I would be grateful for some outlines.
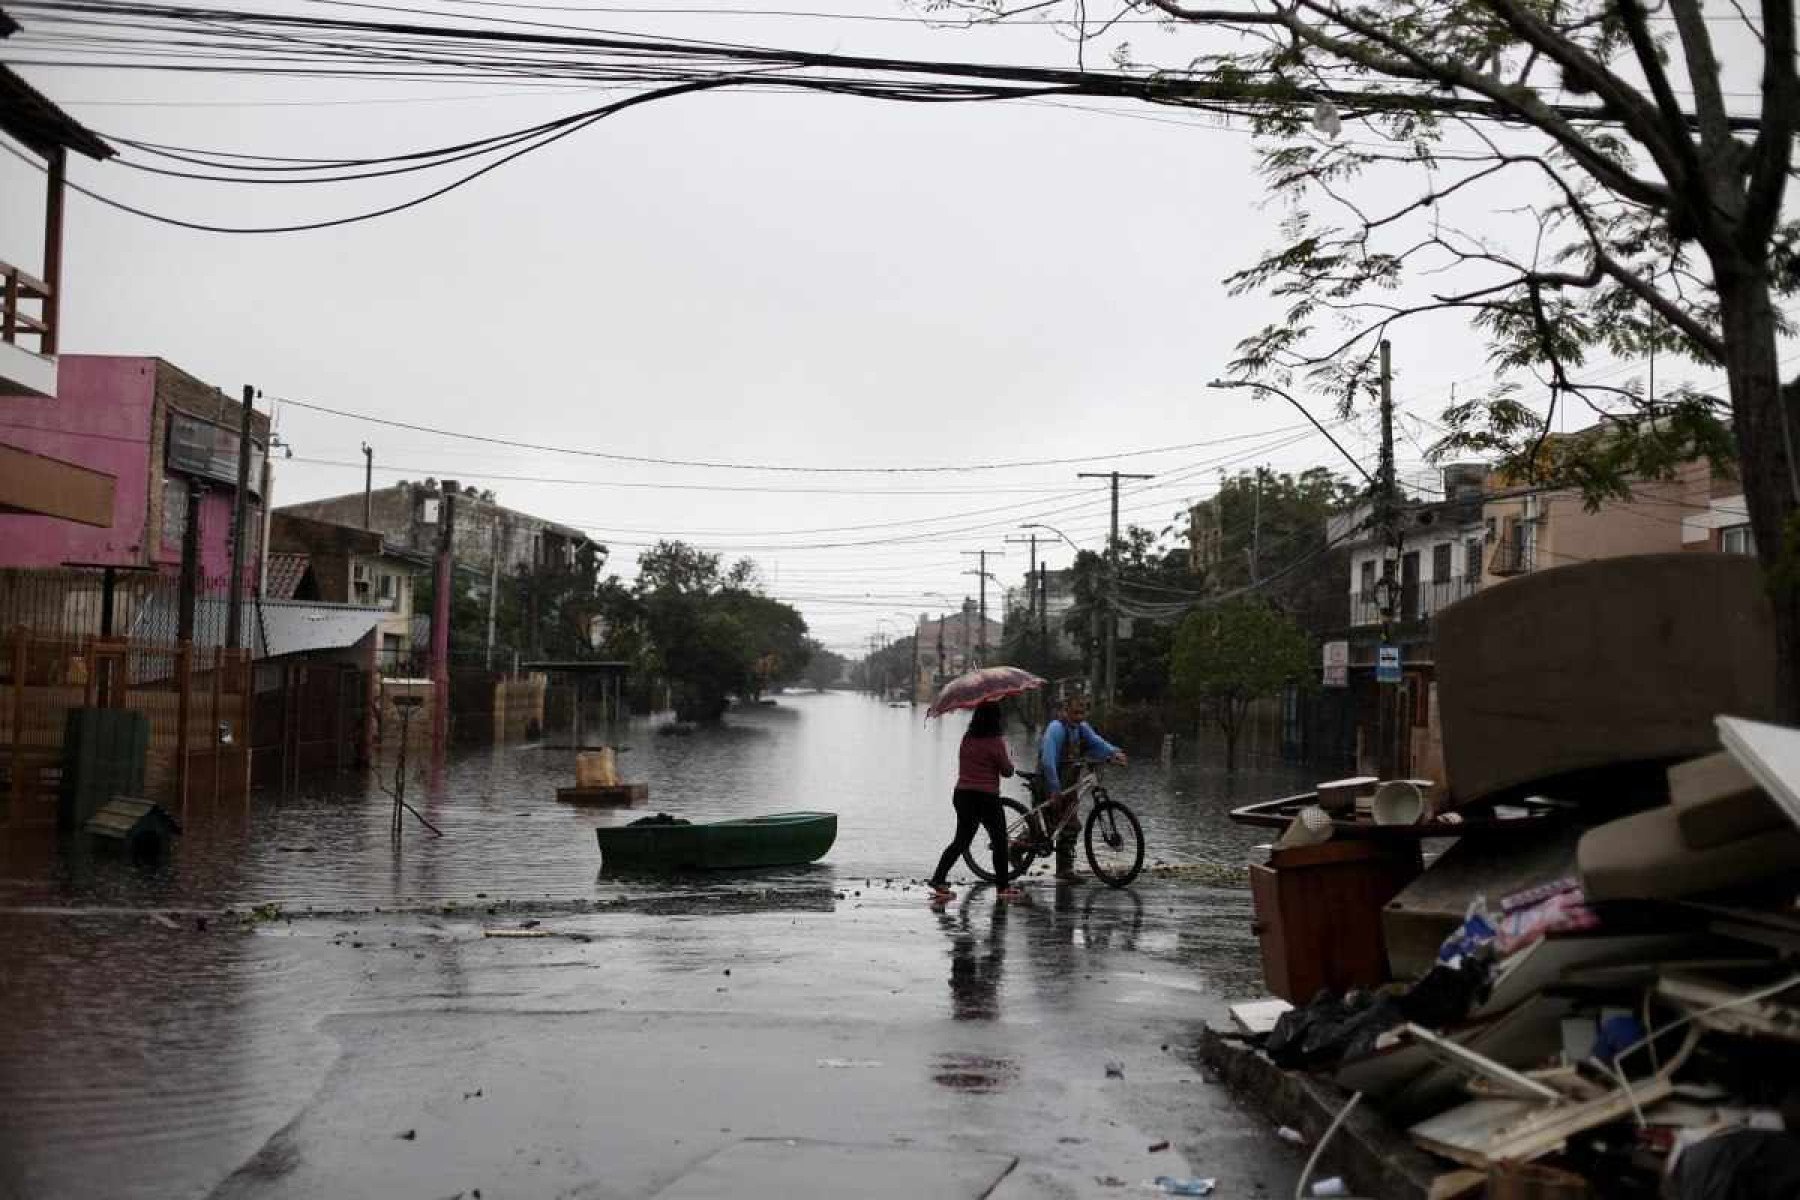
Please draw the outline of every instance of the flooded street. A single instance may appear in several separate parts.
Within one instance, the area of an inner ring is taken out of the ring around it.
[[[806,695],[734,712],[726,729],[671,738],[640,722],[615,732],[625,777],[651,783],[649,810],[591,813],[556,804],[552,790],[572,777],[572,751],[517,746],[457,756],[420,805],[445,838],[410,823],[398,854],[388,835],[388,799],[372,784],[256,798],[245,813],[195,815],[174,859],[154,870],[23,843],[8,846],[0,879],[0,1107],[0,1196],[610,1196],[677,1195],[710,1156],[744,1154],[744,1138],[923,1151],[917,1186],[1006,1195],[1087,1195],[1161,1175],[1217,1175],[1279,1191],[1297,1164],[1180,1056],[1187,1030],[1261,987],[1241,867],[1258,835],[1228,822],[1221,774],[1140,764],[1109,775],[1109,787],[1143,819],[1152,869],[1127,891],[1033,880],[1026,903],[1001,905],[979,887],[934,912],[917,885],[951,831],[949,789],[962,719],[941,723],[852,694]],[[840,838],[824,862],[809,868],[668,881],[602,876],[591,827],[663,810],[697,820],[798,808],[838,811]],[[1296,779],[1252,772],[1233,780],[1238,801],[1288,791]]]

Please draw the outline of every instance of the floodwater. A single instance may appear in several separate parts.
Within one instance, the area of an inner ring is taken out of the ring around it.
[[[699,821],[809,808],[839,813],[839,839],[824,863],[805,871],[760,873],[759,886],[782,887],[841,878],[921,877],[931,870],[954,824],[949,798],[964,716],[924,722],[921,708],[892,707],[859,694],[784,694],[775,705],[734,708],[724,726],[686,736],[658,736],[659,721],[635,720],[605,733],[618,745],[621,776],[650,784],[650,805],[636,810],[586,809],[554,802],[554,789],[574,782],[574,751],[545,745],[455,752],[437,787],[416,760],[409,769],[408,799],[446,835],[439,839],[408,816],[398,855],[390,835],[392,763],[374,776],[327,777],[303,784],[295,796],[260,795],[243,811],[194,815],[174,859],[157,870],[120,872],[110,861],[43,854],[0,871],[0,905],[84,905],[194,907],[276,904],[288,909],[359,911],[477,900],[586,902],[644,895],[644,881],[602,878],[593,828],[661,811]],[[1145,828],[1148,862],[1239,864],[1266,833],[1233,825],[1225,815],[1230,805],[1302,789],[1302,776],[1184,766],[1169,771],[1139,760],[1128,769],[1108,769],[1107,788],[1136,812]],[[1010,737],[1018,763],[1032,757],[1021,732]],[[1022,799],[1023,786],[1009,781],[1003,790]]]
[[[926,1092],[1007,1093],[1031,1058],[995,1057],[992,1040],[945,1033],[970,1021],[1006,1026],[1020,1036],[1070,1010],[1090,1011],[1096,1041],[1122,996],[1139,1039],[1147,1017],[1260,990],[1242,865],[1264,834],[1229,823],[1228,806],[1300,789],[1299,775],[1140,764],[1108,773],[1107,787],[1140,815],[1153,868],[1132,889],[1039,889],[1012,917],[977,891],[935,916],[906,887],[929,872],[954,823],[949,798],[963,719],[923,722],[922,712],[848,694],[797,695],[732,712],[725,728],[667,737],[642,720],[611,730],[625,778],[651,784],[649,809],[593,812],[556,803],[553,788],[573,779],[573,750],[528,746],[466,752],[408,782],[408,796],[445,834],[440,839],[409,818],[396,849],[387,795],[369,778],[330,779],[213,813],[194,812],[169,861],[142,867],[48,839],[12,838],[0,855],[0,1196],[415,1195],[417,1174],[381,1175],[394,1134],[355,1154],[337,1144],[343,1133],[416,1098],[393,1074],[483,1062],[487,1035],[464,1034],[445,1013],[481,1008],[482,1027],[524,1031],[489,1077],[535,1069],[515,1113],[533,1112],[537,1138],[562,1118],[570,1082],[554,1048],[600,987],[624,1005],[760,1023],[751,1047],[807,1037],[809,1004],[890,1023],[902,1048],[912,1017]],[[669,881],[603,876],[592,828],[660,811],[700,820],[796,809],[837,811],[840,837],[825,861],[808,868]],[[512,1194],[556,1195],[601,1171],[566,1146],[520,1168]],[[724,982],[697,977],[720,958],[768,969],[767,1011],[731,1008]],[[853,1068],[833,1073],[905,1122],[933,1109],[928,1097]],[[676,1160],[618,1152],[608,1168],[639,1172],[617,1195],[645,1194],[673,1176]],[[635,1041],[610,1052],[646,1056],[640,1077],[652,1079],[656,1054],[689,1052],[693,1031],[677,1021],[666,1046]],[[820,1064],[899,1057],[901,1050],[849,1034]],[[481,1141],[489,1124],[462,1136],[462,1157],[483,1170],[515,1151]],[[523,926],[532,913],[557,935],[542,942],[483,939],[497,922]],[[1041,1135],[1045,1161],[1078,1154],[1077,1142]],[[406,1033],[356,1039],[402,1012]],[[696,1097],[670,1083],[665,1101],[677,1114]],[[449,1170],[444,1151],[409,1171]],[[1013,1129],[1001,1107],[995,1137],[1027,1137]],[[437,1037],[453,1047],[436,1057],[420,1049]],[[831,1111],[809,1118],[828,1133]]]

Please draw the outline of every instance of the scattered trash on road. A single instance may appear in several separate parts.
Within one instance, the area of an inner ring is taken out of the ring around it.
[[[1105,1067],[1105,1074],[1107,1078],[1124,1078],[1124,1067],[1122,1062],[1108,1062]]]
[[[1305,1145],[1304,1135],[1297,1130],[1289,1126],[1280,1126],[1276,1132],[1277,1137],[1284,1141],[1297,1145]]]
[[[1217,1182],[1215,1178],[1195,1178],[1179,1179],[1167,1176],[1157,1176],[1152,1185],[1169,1195],[1192,1196],[1208,1196],[1214,1193]]]
[[[878,1068],[884,1065],[881,1061],[873,1060],[842,1058],[825,1058],[817,1060],[816,1064],[819,1068],[836,1069],[857,1069]]]
[[[1344,1197],[1350,1195],[1343,1178],[1333,1176],[1315,1181],[1311,1187],[1310,1194],[1315,1197]]]
[[[1150,1145],[1147,1149],[1149,1153],[1156,1153],[1166,1151],[1170,1149],[1171,1143],[1167,1140],[1163,1140]]]

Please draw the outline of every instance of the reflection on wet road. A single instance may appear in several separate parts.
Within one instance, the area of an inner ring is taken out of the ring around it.
[[[450,836],[392,847],[379,791],[322,787],[198,821],[171,861],[152,871],[27,839],[6,845],[0,870],[0,1196],[140,1196],[495,1195],[648,1196],[701,1157],[742,1136],[794,1136],[1007,1150],[1023,1160],[1001,1193],[1105,1175],[1170,1173],[1171,1161],[1138,1163],[1150,1132],[1274,1187],[1287,1166],[1264,1152],[1227,1101],[1163,1046],[1226,1000],[1259,990],[1247,892],[1228,884],[1256,836],[1227,822],[1216,775],[1135,767],[1108,782],[1144,819],[1151,860],[1219,863],[1219,871],[1145,876],[1130,891],[1030,881],[1027,901],[1004,905],[979,886],[934,911],[916,886],[948,834],[957,728],[852,696],[804,696],[739,715],[728,732],[662,739],[640,724],[619,732],[626,775],[652,782],[652,807],[700,819],[805,806],[839,810],[841,838],[826,862],[807,869],[677,881],[599,878],[592,825],[629,817],[567,810],[550,797],[572,772],[571,753],[515,748],[455,758],[426,811]],[[1239,781],[1242,796],[1275,795],[1293,781],[1262,776]],[[1126,1062],[1125,1080],[1105,1078],[1112,1060]]]

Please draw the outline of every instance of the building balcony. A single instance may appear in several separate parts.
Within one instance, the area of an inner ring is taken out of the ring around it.
[[[1495,543],[1489,564],[1489,572],[1497,576],[1507,577],[1528,573],[1534,569],[1535,547],[1531,541],[1514,533],[1509,533],[1500,537]]]
[[[1399,625],[1425,621],[1441,609],[1474,593],[1479,588],[1479,580],[1466,577],[1457,577],[1448,580],[1422,584],[1400,585],[1393,619]],[[1351,594],[1350,623],[1352,628],[1380,625],[1383,619],[1380,590],[1372,589]]]
[[[54,329],[55,313],[50,285],[5,262],[0,262],[0,393],[55,397],[57,378]]]

